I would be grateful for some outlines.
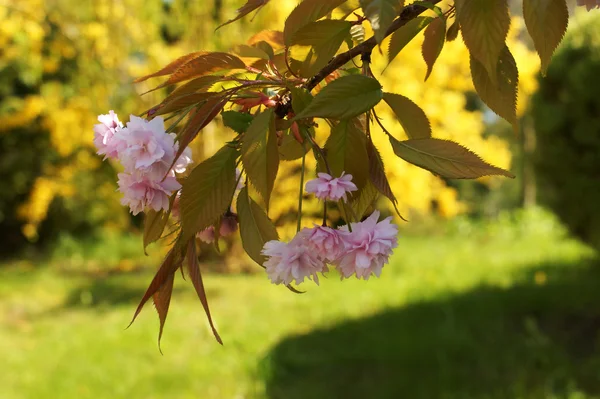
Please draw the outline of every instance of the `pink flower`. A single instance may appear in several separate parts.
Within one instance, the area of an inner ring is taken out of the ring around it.
[[[209,227],[201,231],[196,234],[196,237],[202,241],[208,244],[214,242],[215,238],[215,231],[214,226],[209,226]]]
[[[300,233],[305,240],[311,244],[321,259],[328,262],[332,262],[340,256],[344,248],[344,244],[342,238],[337,230],[324,226],[315,225],[313,228],[304,228]]]
[[[588,11],[589,11],[594,8],[600,8],[600,0],[577,0],[577,5],[580,6],[586,6],[587,10]]]
[[[111,143],[116,132],[123,128],[123,124],[119,120],[117,114],[111,109],[108,114],[98,115],[98,121],[102,123],[94,125],[94,144],[98,150],[97,154],[101,155],[105,155],[105,158],[114,158],[118,156],[115,146],[112,146]]]
[[[379,211],[375,211],[372,215],[363,222],[351,224],[352,232],[349,232],[347,226],[340,227],[340,232],[344,245],[344,249],[341,255],[334,263],[344,278],[349,278],[352,274],[356,274],[356,278],[368,280],[371,274],[380,275],[383,265],[387,263],[389,258],[397,244],[398,227],[390,222],[392,218],[389,217],[378,223]]]
[[[231,235],[237,231],[238,227],[238,219],[237,214],[233,213],[228,213],[223,216],[221,222],[219,232],[220,236],[226,237]]]
[[[318,178],[310,180],[306,184],[306,191],[309,193],[314,193],[316,197],[322,200],[328,200],[337,201],[343,198],[345,200],[347,199],[346,194],[353,191],[357,191],[357,188],[355,184],[351,182],[353,176],[349,174],[345,175],[343,171],[342,174],[339,178],[334,178],[326,173],[318,173]]]
[[[192,157],[191,159],[192,154],[191,150],[188,146],[187,148],[185,148],[180,156],[173,166],[173,170],[177,173],[184,173],[189,165],[193,162]],[[176,143],[175,147],[177,151],[179,146],[177,142]]]
[[[262,254],[270,258],[264,263],[268,276],[273,284],[290,284],[293,280],[297,284],[302,283],[305,278],[312,279],[318,284],[318,278],[317,273],[327,271],[327,267],[317,253],[311,247],[310,243],[305,240],[299,233],[288,244],[280,241],[270,241],[266,243],[263,249]]]
[[[174,191],[181,189],[181,186],[175,177],[169,176],[162,181],[154,181],[145,175],[137,173],[132,174],[120,173],[118,182],[119,190],[124,194],[121,203],[130,207],[132,214],[136,215],[145,209],[150,208],[156,211],[163,209],[167,210],[169,207],[169,198]]]
[[[140,171],[151,176],[157,180],[161,180],[169,172],[169,168],[173,163],[176,152],[175,140],[175,134],[166,134],[162,117],[157,117],[149,121],[132,115],[131,116],[126,128],[122,129],[116,137],[120,142],[118,152],[119,159],[124,166],[127,172]]]

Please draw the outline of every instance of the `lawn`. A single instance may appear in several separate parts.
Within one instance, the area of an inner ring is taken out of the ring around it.
[[[224,346],[216,344],[205,321],[203,310],[189,282],[178,276],[160,353],[157,346],[158,320],[150,304],[133,325],[126,329],[138,301],[152,276],[151,268],[89,273],[64,266],[73,260],[56,255],[40,266],[27,261],[13,261],[0,268],[0,399],[32,398],[92,399],[113,398],[586,398],[600,397],[600,289],[600,268],[593,252],[565,235],[559,225],[545,216],[527,214],[497,222],[476,224],[458,221],[432,232],[402,235],[399,248],[379,279],[341,281],[333,274],[318,287],[306,283],[300,296],[268,283],[265,275],[211,275],[204,277],[209,300]]]

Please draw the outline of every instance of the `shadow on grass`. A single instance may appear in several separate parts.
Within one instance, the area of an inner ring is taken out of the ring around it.
[[[547,398],[586,397],[600,395],[600,263],[596,261],[586,265],[542,265],[523,281],[531,281],[506,289],[485,286],[463,294],[389,310],[371,317],[342,323],[329,329],[319,330],[300,336],[288,337],[273,348],[262,364],[265,374],[268,397],[272,399],[323,398]]]

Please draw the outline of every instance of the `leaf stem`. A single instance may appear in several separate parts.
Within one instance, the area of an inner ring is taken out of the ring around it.
[[[302,211],[303,197],[304,183],[305,167],[306,153],[305,151],[302,157],[302,165],[300,181],[299,196],[298,203],[299,201],[298,208],[297,233],[300,232],[302,223],[301,224],[302,218]],[[304,145],[303,144],[304,149],[306,149]]]

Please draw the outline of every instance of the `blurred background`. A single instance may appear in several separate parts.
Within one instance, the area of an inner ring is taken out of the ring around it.
[[[219,255],[211,247],[201,248],[207,294],[224,346],[215,343],[191,284],[178,278],[160,354],[156,344],[158,321],[149,304],[133,326],[125,329],[166,248],[156,244],[144,256],[140,232],[142,220],[120,205],[116,185],[117,167],[94,155],[92,127],[98,115],[113,109],[125,120],[157,103],[165,93],[158,91],[139,97],[157,82],[132,85],[133,78],[152,72],[182,54],[201,49],[226,51],[264,29],[281,29],[296,0],[274,0],[257,14],[214,32],[215,27],[234,16],[241,0],[92,0],[0,0],[0,371],[0,398],[466,398],[600,398],[600,263],[596,251],[600,246],[600,63],[600,12],[574,12],[567,35],[544,79],[515,1],[509,45],[520,70],[518,114],[522,124],[518,134],[483,105],[471,85],[467,51],[461,39],[447,43],[426,85],[423,81],[425,70],[417,39],[383,72],[386,56],[374,53],[374,70],[387,90],[403,94],[422,106],[431,121],[435,137],[457,140],[497,166],[511,169],[518,177],[514,180],[493,177],[471,181],[445,181],[395,158],[383,134],[374,133],[406,222],[397,219],[401,232],[398,249],[379,280],[341,282],[333,272],[319,287],[306,285],[301,296],[269,283],[261,269],[245,256],[237,239],[223,241]],[[281,166],[270,214],[285,239],[292,235],[296,203],[282,199],[297,189],[299,164],[291,161]],[[228,134],[217,119],[193,143],[196,163],[215,152]],[[384,105],[378,112],[398,139],[405,135]],[[307,197],[306,211],[317,210],[318,204]],[[382,200],[377,206],[385,214],[394,214]]]

